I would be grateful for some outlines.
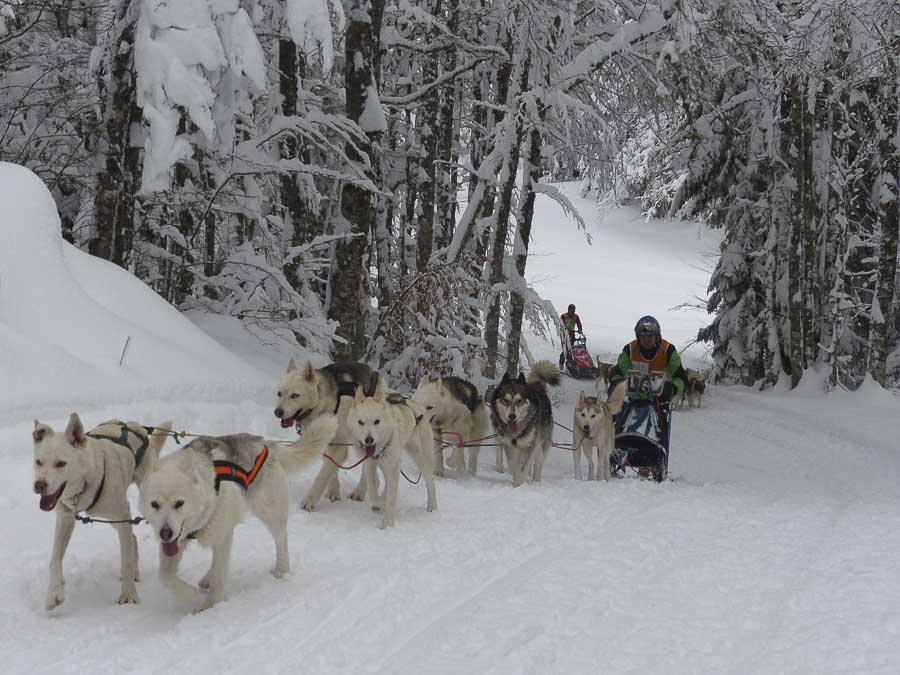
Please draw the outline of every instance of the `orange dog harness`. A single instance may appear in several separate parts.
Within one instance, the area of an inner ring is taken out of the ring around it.
[[[221,482],[226,481],[235,482],[247,490],[254,480],[268,457],[269,452],[267,447],[264,445],[262,450],[256,458],[252,468],[248,473],[241,467],[234,463],[223,460],[216,460],[213,462],[215,470],[215,492],[219,492]]]

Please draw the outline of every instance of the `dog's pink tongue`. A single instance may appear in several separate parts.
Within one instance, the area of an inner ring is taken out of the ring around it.
[[[174,556],[178,554],[178,544],[177,540],[172,542],[166,542],[161,544],[163,553],[170,557]]]
[[[515,434],[518,430],[518,424],[515,422],[510,422],[508,426],[509,426],[509,430]]]
[[[282,418],[280,422],[282,428],[288,428],[292,426],[294,422],[292,418]]]
[[[56,493],[51,495],[41,495],[40,500],[40,509],[43,511],[51,511],[54,509],[57,502],[57,497]]]

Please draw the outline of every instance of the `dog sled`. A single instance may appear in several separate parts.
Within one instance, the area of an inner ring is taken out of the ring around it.
[[[630,468],[640,476],[650,478],[661,483],[667,479],[671,430],[671,408],[669,402],[660,402],[658,395],[667,379],[664,372],[653,372],[648,375],[636,370],[631,370],[627,382],[627,397],[622,409],[615,419],[616,434],[615,439],[615,448],[610,457],[611,475],[624,478]]]
[[[586,338],[582,333],[575,337],[574,342],[570,343],[566,334],[561,337],[564,351],[560,360],[560,370],[577,379],[596,379],[599,374],[599,370],[595,364],[586,346]]]

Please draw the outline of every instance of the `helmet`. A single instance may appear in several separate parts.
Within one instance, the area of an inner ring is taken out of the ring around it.
[[[576,308],[574,304],[569,304],[568,307],[568,311],[575,311]]]
[[[640,318],[636,324],[634,330],[636,338],[641,335],[654,335],[658,338],[661,338],[661,330],[658,321],[653,316],[647,315]]]

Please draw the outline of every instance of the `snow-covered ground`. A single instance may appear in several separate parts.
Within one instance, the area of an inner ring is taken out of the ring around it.
[[[78,254],[52,237],[56,225],[41,203],[46,196],[19,171],[0,164],[0,204],[17,208],[0,230],[0,502],[3,514],[1,670],[5,673],[233,672],[382,673],[896,673],[900,667],[900,579],[894,570],[900,546],[899,463],[894,442],[900,431],[900,407],[894,397],[871,384],[855,394],[822,395],[811,374],[797,392],[712,387],[701,408],[676,413],[673,424],[672,480],[661,485],[632,479],[605,483],[574,480],[570,453],[554,450],[541,484],[512,489],[508,475],[493,472],[493,449],[484,450],[477,479],[438,479],[438,512],[424,512],[424,486],[401,485],[396,529],[380,532],[377,516],[355,502],[326,503],[312,515],[297,506],[313,475],[293,481],[290,535],[293,575],[278,581],[267,573],[275,556],[268,533],[253,519],[237,530],[227,599],[206,613],[190,614],[156,581],[157,547],[147,526],[136,527],[142,560],[141,605],[118,607],[118,545],[106,525],[77,526],[66,559],[66,603],[49,614],[42,610],[54,517],[40,511],[31,489],[31,430],[34,416],[58,427],[76,409],[89,425],[116,415],[152,423],[171,416],[178,428],[215,433],[245,430],[285,438],[272,413],[271,388],[287,354],[261,349],[230,321],[200,317],[188,322],[113,267]],[[626,341],[637,316],[653,312],[680,347],[707,318],[701,314],[666,311],[704,288],[703,255],[715,246],[715,235],[682,223],[641,221],[631,210],[613,211],[599,225],[592,204],[578,198],[576,186],[564,186],[587,218],[595,245],[589,249],[555,205],[539,200],[532,274],[558,308],[575,301],[595,352],[614,354]],[[566,379],[555,415],[569,427],[577,392],[593,385]],[[209,553],[196,547],[186,554],[182,571],[194,583],[204,573]],[[531,340],[534,354],[555,357],[559,347]],[[133,337],[123,367],[118,364],[127,334]]]

